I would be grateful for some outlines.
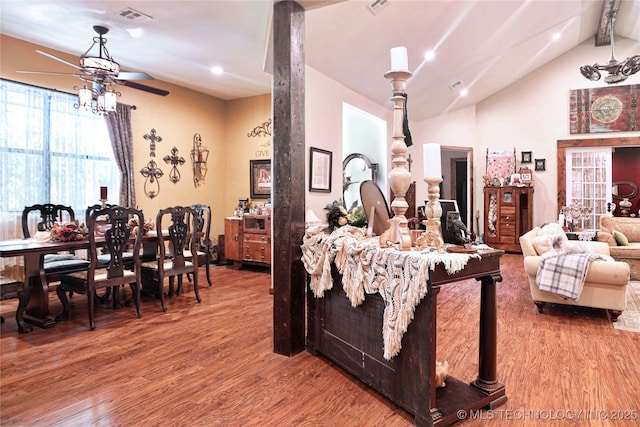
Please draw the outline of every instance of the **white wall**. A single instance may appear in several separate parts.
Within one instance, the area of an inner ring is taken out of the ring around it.
[[[533,225],[539,225],[557,219],[557,140],[629,136],[639,136],[640,132],[618,132],[610,134],[571,135],[569,129],[569,90],[607,86],[602,82],[592,82],[582,77],[579,71],[580,65],[606,62],[610,55],[609,46],[594,48],[593,41],[589,41],[550,63],[536,70],[517,82],[472,108],[452,112],[436,118],[413,124],[412,131],[415,140],[436,142],[442,145],[455,145],[470,146],[474,148],[474,208],[480,210],[480,223],[484,222],[483,209],[484,201],[482,175],[486,173],[485,151],[516,149],[519,168],[521,151],[532,151],[532,157],[546,159],[546,172],[534,172],[535,183]],[[616,57],[622,59],[640,52],[640,43],[627,39],[616,39]],[[640,84],[640,73],[628,78],[623,84]]]
[[[557,163],[556,154],[557,140],[633,136],[640,136],[640,132],[619,132],[608,134],[571,135],[569,129],[569,90],[605,86],[604,82],[590,82],[579,73],[580,65],[606,62],[610,56],[610,46],[595,48],[591,40],[550,63],[532,72],[524,78],[475,106],[458,110],[424,121],[410,123],[414,145],[407,149],[412,158],[412,179],[416,181],[416,201],[423,200],[426,195],[426,185],[423,180],[422,144],[434,141],[441,145],[473,148],[474,210],[480,210],[480,223],[484,221],[483,209],[484,203],[482,176],[486,173],[485,151],[516,149],[518,165],[521,151],[532,151],[533,158],[546,158],[546,172],[534,172],[535,183],[533,224],[538,225],[557,219]],[[382,106],[353,92],[307,66],[306,89],[306,145],[334,151],[334,160],[332,193],[307,193],[307,206],[312,207],[317,215],[323,219],[325,205],[341,196],[341,167],[337,167],[336,159],[341,159],[342,101],[388,121],[388,146],[391,141],[393,104],[389,102]],[[640,43],[627,39],[616,39],[616,58],[621,59],[640,53]],[[630,77],[623,84],[640,84],[640,73]]]
[[[342,131],[343,103],[347,103],[352,106],[389,122],[387,141],[391,139],[390,130],[392,115],[392,107],[391,100],[386,106],[381,106],[343,86],[312,68],[306,66],[305,117],[305,133],[307,152],[305,163],[306,176],[308,177],[309,165],[309,147],[313,147],[331,151],[333,164],[332,171],[332,192],[328,193],[309,192],[307,185],[306,200],[306,208],[311,208],[320,219],[325,220],[324,207],[333,201],[342,197],[342,160],[345,156],[342,152],[343,143],[342,138]],[[387,171],[382,170],[380,174],[386,175]]]

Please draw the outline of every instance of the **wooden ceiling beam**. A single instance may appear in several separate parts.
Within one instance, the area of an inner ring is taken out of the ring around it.
[[[611,38],[609,22],[609,17],[613,12],[614,17],[618,14],[621,4],[621,0],[604,0],[603,7],[600,20],[595,37],[595,47],[610,45],[611,41]]]

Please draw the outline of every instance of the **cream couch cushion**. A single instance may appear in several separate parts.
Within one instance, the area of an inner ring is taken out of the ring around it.
[[[524,268],[528,278],[533,301],[541,312],[544,304],[548,302],[567,305],[573,305],[607,309],[611,314],[612,321],[626,308],[626,290],[629,279],[630,269],[628,263],[615,261],[609,254],[610,246],[605,242],[579,242],[583,244],[588,244],[594,252],[603,255],[606,259],[593,261],[589,266],[582,292],[578,300],[568,300],[550,292],[540,290],[536,282],[537,271],[541,258],[534,247],[533,242],[541,229],[537,227],[520,237],[520,242],[524,258]]]

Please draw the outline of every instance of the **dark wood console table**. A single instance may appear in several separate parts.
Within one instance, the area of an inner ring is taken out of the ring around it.
[[[484,408],[494,408],[504,403],[507,399],[504,385],[499,383],[496,376],[497,338],[496,282],[503,281],[500,272],[500,258],[504,252],[499,250],[480,251],[482,259],[470,259],[463,270],[455,274],[448,275],[441,263],[431,272],[427,294],[416,308],[413,319],[402,339],[402,349],[398,355],[390,360],[383,359],[382,319],[384,308],[384,302],[379,294],[367,294],[364,302],[358,307],[353,308],[341,285],[341,277],[333,266],[333,288],[321,298],[315,298],[312,292],[308,292],[308,317],[307,350],[315,355],[322,354],[415,416],[415,424],[419,426],[443,426],[452,424],[464,418],[464,414]],[[437,296],[441,286],[453,286],[455,282],[474,278],[480,282],[481,299],[479,335],[479,376],[469,384],[448,375],[445,388],[435,388]]]

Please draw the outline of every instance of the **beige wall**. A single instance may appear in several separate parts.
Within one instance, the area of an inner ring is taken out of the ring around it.
[[[213,214],[212,235],[215,239],[224,232],[223,218],[232,213],[237,201],[238,194],[248,194],[248,159],[255,158],[254,142],[246,136],[253,128],[270,118],[270,94],[227,102],[214,97],[160,81],[151,81],[148,85],[168,90],[170,95],[163,97],[121,86],[116,87],[123,95],[117,100],[122,103],[136,106],[136,110],[132,111],[136,195],[137,203],[147,216],[154,216],[159,209],[171,205],[189,205],[195,203],[211,204]],[[16,73],[15,70],[43,70],[64,73],[74,72],[72,68],[35,52],[38,48],[73,63],[78,62],[76,57],[6,36],[0,35],[0,77],[72,93],[73,87],[81,83],[77,78],[66,76]],[[153,127],[163,141],[157,144],[155,161],[165,174],[160,180],[160,192],[155,198],[149,198],[144,191],[145,178],[138,172],[151,160],[149,142],[143,138]],[[204,185],[195,188],[190,156],[195,132],[201,135],[203,144],[209,148],[208,169]],[[186,159],[186,164],[177,167],[182,177],[175,185],[168,177],[171,166],[162,161],[174,146],[178,149],[178,155]]]
[[[256,96],[227,102],[227,120],[226,151],[225,174],[226,178],[225,183],[224,196],[225,215],[230,216],[237,205],[239,198],[250,198],[250,160],[271,159],[273,149],[271,135],[248,136],[256,127],[260,127],[271,118],[271,95]],[[263,204],[267,199],[254,199],[251,204]]]

